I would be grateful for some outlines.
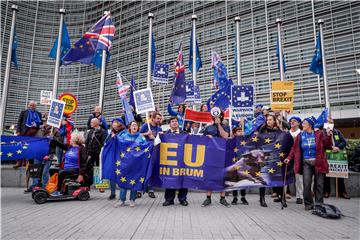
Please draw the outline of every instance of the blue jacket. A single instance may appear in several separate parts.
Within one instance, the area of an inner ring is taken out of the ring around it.
[[[131,134],[129,131],[125,130],[123,134],[116,136],[122,141],[131,142],[142,143],[146,142],[145,138],[138,132],[134,134]]]
[[[173,111],[171,105],[172,104],[168,104],[168,113],[172,116],[176,116],[178,120],[179,128],[182,129],[184,128],[184,114],[182,114],[178,112]]]

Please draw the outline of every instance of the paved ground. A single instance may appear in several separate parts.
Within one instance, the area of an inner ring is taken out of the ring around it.
[[[248,194],[249,206],[239,205],[226,208],[218,204],[218,194],[214,194],[212,206],[204,208],[200,207],[204,197],[204,193],[190,193],[188,197],[189,207],[178,205],[167,207],[162,207],[163,193],[158,193],[155,200],[146,196],[136,201],[137,205],[133,210],[127,206],[122,208],[114,208],[114,202],[107,200],[108,192],[102,194],[96,191],[91,191],[91,199],[85,203],[76,200],[53,202],[48,202],[42,205],[35,204],[30,195],[24,195],[21,188],[1,188],[1,195],[1,239],[8,239],[359,239],[359,227],[360,203],[359,198],[349,200],[330,198],[326,202],[338,206],[346,216],[339,220],[333,220],[323,219],[303,210],[303,207],[294,203],[294,199],[290,200],[288,209],[280,210],[280,205],[272,202],[271,198],[267,195],[268,208],[261,208],[258,203],[258,194]],[[230,201],[232,197],[226,197]]]

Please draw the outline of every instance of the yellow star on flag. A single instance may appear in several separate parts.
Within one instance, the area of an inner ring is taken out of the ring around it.
[[[273,174],[275,171],[275,169],[271,168],[267,170],[269,171],[268,172],[271,174]]]
[[[81,48],[83,48],[83,45],[78,46]]]
[[[145,151],[143,152],[148,152],[149,150],[149,148],[147,148],[143,150]]]
[[[121,153],[120,156],[122,158],[126,157],[125,156],[125,153]]]
[[[22,153],[22,150],[17,150],[17,153],[20,154]]]
[[[130,184],[133,185],[137,184],[136,183],[135,180],[130,180]]]
[[[275,148],[280,149],[282,145],[280,143],[276,143],[274,146]]]
[[[237,158],[235,156],[232,160],[232,162],[236,162],[237,160]]]
[[[278,161],[277,164],[277,166],[281,167],[283,164],[283,162],[282,161]]]
[[[120,166],[121,162],[122,161],[117,160],[116,163],[117,166]]]
[[[244,140],[239,143],[243,146],[245,146],[247,142]]]
[[[252,138],[253,143],[254,142],[256,142],[260,139],[256,136]]]
[[[236,165],[234,168],[235,170],[239,170],[240,168],[240,166]]]
[[[266,143],[270,143],[272,140],[269,138],[265,138],[267,139],[264,139],[265,144]]]
[[[24,149],[25,149],[29,148],[26,146],[21,147]]]
[[[140,151],[141,150],[139,146],[137,146],[136,148],[135,146],[135,151]]]
[[[243,174],[248,175],[250,172],[247,170],[243,171]]]
[[[126,183],[126,177],[121,177],[120,181],[124,183],[125,181]]]
[[[279,156],[283,158],[284,156],[285,158],[285,153],[281,152],[280,151]]]
[[[17,142],[15,141],[14,140],[9,143],[14,144]]]
[[[86,41],[86,44],[90,45],[90,41]]]
[[[260,172],[261,171],[257,172],[254,174],[258,177],[259,177],[263,174]]]
[[[235,153],[239,151],[239,150],[236,146],[233,151],[235,152]]]
[[[117,175],[120,175],[121,173],[122,172],[118,169],[115,171]]]
[[[12,157],[13,154],[10,152],[8,153],[7,154],[8,157]]]
[[[142,183],[144,183],[145,180],[144,177],[141,177],[139,181]]]
[[[129,147],[125,150],[128,152],[132,151],[131,150],[131,148]]]

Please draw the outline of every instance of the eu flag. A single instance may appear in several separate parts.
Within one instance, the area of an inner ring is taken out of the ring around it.
[[[85,33],[82,38],[79,39],[70,50],[63,58],[63,65],[71,64],[74,62],[79,62],[85,64],[93,64],[97,66],[95,67],[101,68],[102,62],[102,53],[104,49],[107,53],[107,62],[110,57],[109,50],[111,47],[115,32],[115,26],[113,25],[110,12],[107,12],[91,29],[91,30]]]
[[[14,35],[12,47],[12,51],[11,62],[14,63],[15,66],[17,70],[18,66],[16,53],[17,47],[17,45],[18,41],[16,33],[16,27],[14,30]]]
[[[152,171],[151,164],[151,155],[153,147],[153,142],[138,143],[123,140],[118,137],[114,137],[106,143],[102,152],[102,177],[106,179],[110,179],[116,182],[120,188],[124,188],[138,191],[142,190],[146,187]]]
[[[49,148],[49,140],[51,139],[45,138],[36,137],[18,136],[9,136],[1,135],[0,142],[1,140],[1,146],[0,155],[1,161],[6,161],[24,159],[37,159],[42,160],[44,156],[48,154]]]
[[[62,63],[62,59],[65,55],[70,49],[71,48],[71,44],[69,34],[65,22],[63,22],[62,33],[62,38],[60,50],[60,66]],[[58,38],[56,38],[53,48],[50,50],[49,57],[54,59],[56,60],[57,49],[58,43]]]
[[[208,99],[207,104],[209,108],[209,109],[215,106],[216,106],[222,109],[223,110],[227,109],[229,107],[231,100],[231,87],[233,84],[233,83],[231,79],[229,79],[224,88],[220,89],[216,92]]]
[[[213,82],[214,88],[218,88],[220,89],[224,88],[227,82],[228,82],[228,78],[226,66],[225,66],[220,57],[216,52],[213,52],[212,57],[212,61],[211,65],[214,70],[214,84]]]
[[[156,49],[154,35],[152,32],[152,44],[151,59],[151,72],[152,74],[156,63]]]
[[[185,74],[184,72],[185,68],[183,63],[182,46],[182,41],[179,46],[179,49],[177,58],[175,62],[174,82],[172,91],[171,96],[171,100],[172,104],[180,104],[185,102],[186,96]]]
[[[276,56],[277,56],[278,61],[277,65],[279,73],[280,71],[280,58],[279,53],[280,55],[280,50],[279,41],[277,40]],[[286,72],[286,68],[285,59],[282,51],[281,55],[282,53],[283,64],[284,72]]]
[[[127,101],[126,97],[122,97],[121,99],[124,111],[125,121],[125,125],[128,126],[130,122],[134,121],[134,116],[130,108],[130,106],[128,100]]]
[[[193,44],[192,40],[193,38],[193,31],[191,31],[190,42],[189,63],[188,67],[191,72],[192,72],[193,66],[192,67],[193,55]],[[198,72],[202,66],[202,62],[200,54],[199,45],[198,47],[197,39],[196,42],[196,72]]]
[[[322,57],[321,46],[321,42],[320,33],[318,33],[316,44],[315,54],[314,55],[312,61],[310,65],[310,71],[312,71],[314,73],[320,75],[318,76],[323,76],[323,72]]]
[[[314,127],[317,128],[322,128],[325,122],[326,123],[327,123],[327,119],[329,114],[328,115],[328,110],[326,107],[321,113],[319,117],[316,119]]]
[[[133,97],[133,92],[136,91],[136,87],[135,78],[133,74],[132,77],[130,89],[130,92],[129,103],[133,108],[136,112],[135,104],[134,95]]]

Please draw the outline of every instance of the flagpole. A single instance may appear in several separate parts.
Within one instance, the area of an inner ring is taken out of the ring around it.
[[[192,15],[192,51],[192,76],[194,84],[195,87],[196,85],[197,78],[196,59],[196,54],[197,56],[196,49],[196,23],[197,17],[196,15]],[[193,108],[193,110],[196,110],[196,106],[194,103]]]
[[[147,88],[150,88],[151,86],[151,71],[152,51],[152,26],[154,17],[153,13],[149,13],[148,15],[149,23],[149,28],[148,47],[148,55],[147,74]],[[146,112],[146,118],[148,126],[148,130],[150,131],[149,116],[149,112]]]
[[[57,49],[55,66],[54,81],[53,87],[52,96],[53,99],[57,99],[58,80],[59,74],[61,52],[62,38],[63,27],[64,17],[65,13],[66,15],[65,9],[61,8],[59,11],[60,15],[60,24],[59,29],[58,40]]]
[[[320,34],[321,46],[322,61],[323,73],[324,86],[325,98],[325,105],[328,110],[329,114],[329,117],[331,117],[330,105],[328,89],[327,74],[326,62],[325,51],[324,43],[323,30],[324,21],[323,19],[319,19],[318,22]]]
[[[102,111],[103,111],[104,105],[104,94],[105,82],[106,66],[106,62],[107,54],[106,50],[102,50],[102,60],[101,71],[100,88],[99,102],[99,106],[100,106]]]
[[[242,85],[242,82],[240,69],[241,65],[240,60],[240,18],[238,15],[236,18],[235,16],[236,32],[236,54],[237,62],[236,60],[237,77],[237,81],[238,85]],[[244,120],[242,116],[240,119],[242,130],[242,135],[244,135]],[[232,113],[231,108],[230,106],[229,112],[230,124],[230,129],[231,127],[231,123]],[[231,104],[230,105],[231,107]]]
[[[278,31],[278,35],[279,53],[279,58],[280,64],[279,62],[280,68],[280,80],[283,81],[285,80],[284,68],[283,59],[282,41],[281,34],[281,30],[282,20],[279,18],[277,18],[276,21]]]
[[[12,50],[14,37],[15,29],[16,14],[18,10],[18,6],[16,5],[12,5],[13,14],[12,17],[11,30],[10,34],[8,50],[6,66],[5,72],[5,76],[3,85],[3,89],[1,102],[0,121],[0,134],[2,134],[4,130],[5,126],[5,118],[7,101],[9,84],[11,66]]]

